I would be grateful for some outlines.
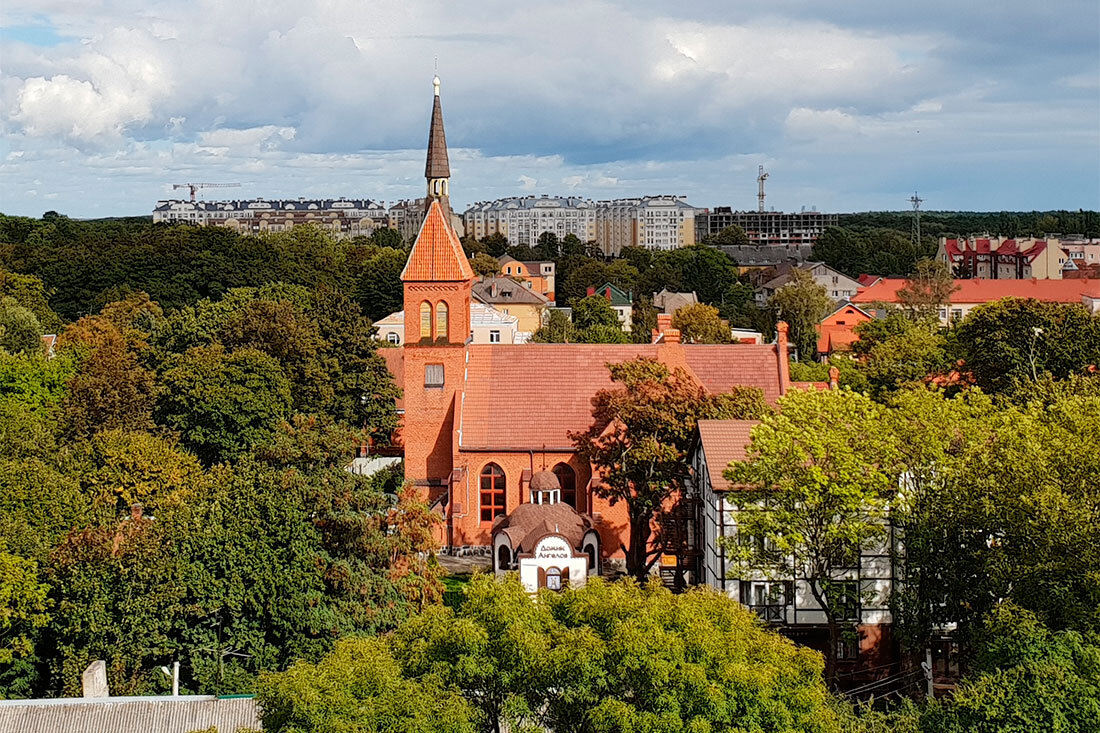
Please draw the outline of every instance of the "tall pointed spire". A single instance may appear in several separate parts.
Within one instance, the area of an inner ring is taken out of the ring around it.
[[[450,171],[440,97],[440,82],[438,76],[433,77],[434,97],[432,114],[429,133],[425,172],[427,183],[427,205],[434,199],[440,199],[449,211],[449,185]]]

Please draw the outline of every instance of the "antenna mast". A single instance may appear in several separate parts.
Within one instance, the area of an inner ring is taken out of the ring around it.
[[[759,186],[758,191],[758,212],[765,212],[765,181],[770,175],[764,171],[763,165],[759,165],[757,181]]]
[[[921,239],[920,216],[920,206],[923,201],[915,191],[913,196],[908,199],[912,205],[913,213],[912,220],[911,237],[912,243],[915,247],[919,247]]]

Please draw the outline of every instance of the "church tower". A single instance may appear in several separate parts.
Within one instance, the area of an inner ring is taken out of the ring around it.
[[[440,99],[440,83],[439,76],[433,77],[434,97],[428,142],[425,172],[427,184],[426,210],[433,200],[440,200],[445,218],[449,221],[451,214],[449,199],[449,187],[450,171]]]
[[[401,276],[404,294],[405,343],[404,349],[405,451],[406,478],[419,485],[429,487],[428,498],[433,500],[445,492],[453,467],[453,433],[457,394],[461,394],[465,376],[465,348],[471,333],[471,289],[476,278],[450,220],[449,193],[449,169],[439,94],[439,81],[433,80],[435,92],[425,174],[428,186],[427,212]]]

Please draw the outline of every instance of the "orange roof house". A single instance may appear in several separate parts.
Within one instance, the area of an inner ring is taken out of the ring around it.
[[[860,323],[872,320],[873,316],[866,311],[848,302],[842,302],[834,311],[823,319],[817,330],[819,335],[817,346],[817,354],[830,355],[838,351],[851,351],[851,344],[859,339],[854,327]]]
[[[591,423],[591,400],[598,390],[613,387],[606,364],[646,356],[686,370],[711,393],[726,392],[736,385],[758,386],[773,403],[789,388],[786,330],[781,324],[777,344],[691,345],[667,338],[656,344],[472,344],[469,337],[472,288],[476,280],[440,200],[450,182],[429,178],[429,209],[403,273],[406,346],[379,350],[403,392],[401,437],[406,475],[442,517],[438,538],[447,551],[487,553],[494,520],[530,500],[530,481],[541,470],[551,470],[560,481],[562,500],[590,518],[600,535],[603,556],[620,557],[628,526],[625,504],[611,506],[593,493],[599,474],[576,454],[568,433],[587,429]]]
[[[940,320],[946,324],[963,318],[975,307],[985,303],[1011,297],[1063,303],[1081,303],[1092,310],[1100,298],[1100,280],[1090,279],[954,279],[955,290],[950,296],[950,303],[940,311]],[[878,302],[889,303],[900,303],[898,293],[909,281],[903,278],[884,278],[873,285],[861,289],[851,301],[855,304],[863,306]]]

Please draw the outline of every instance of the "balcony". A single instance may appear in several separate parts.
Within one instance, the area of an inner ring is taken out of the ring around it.
[[[786,612],[787,606],[783,605],[749,605],[750,610],[757,614],[766,624],[786,624]]]

